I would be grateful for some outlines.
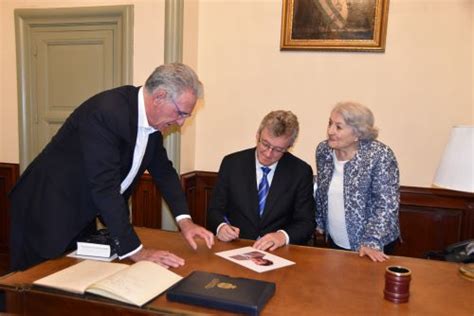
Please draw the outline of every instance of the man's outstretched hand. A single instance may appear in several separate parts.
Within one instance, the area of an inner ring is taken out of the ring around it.
[[[187,218],[179,221],[178,225],[183,235],[191,247],[195,250],[197,249],[197,245],[194,239],[195,237],[199,237],[205,240],[206,244],[209,249],[214,245],[214,236],[211,232],[200,226],[193,223],[191,219]]]
[[[176,268],[184,265],[185,261],[181,258],[173,254],[168,251],[158,250],[146,248],[142,248],[140,251],[129,257],[136,262],[145,260],[154,262],[166,268],[172,267]]]

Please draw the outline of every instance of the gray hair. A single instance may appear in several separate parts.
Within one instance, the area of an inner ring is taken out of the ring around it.
[[[378,136],[378,129],[374,125],[374,116],[371,110],[363,105],[355,102],[349,101],[341,102],[336,104],[332,111],[340,114],[344,119],[345,123],[349,125],[360,140],[375,140]]]
[[[157,89],[165,90],[170,97],[174,100],[187,90],[191,90],[197,99],[203,97],[203,87],[196,73],[188,66],[181,63],[169,63],[157,67],[145,82],[145,87],[148,92],[152,93]]]
[[[286,135],[291,137],[291,146],[297,138],[299,131],[299,124],[296,115],[289,111],[277,110],[269,113],[264,117],[259,127],[258,132],[259,136],[264,128],[268,128],[273,136],[278,137]]]

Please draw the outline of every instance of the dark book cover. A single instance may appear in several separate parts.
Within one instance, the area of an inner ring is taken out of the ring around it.
[[[252,315],[258,315],[268,301],[274,294],[276,288],[275,283],[245,278],[232,277],[225,275],[200,271],[194,271],[167,291],[167,299],[174,301],[198,305]]]

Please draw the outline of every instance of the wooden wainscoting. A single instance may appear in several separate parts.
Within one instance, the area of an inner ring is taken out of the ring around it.
[[[152,177],[148,174],[143,174],[140,180],[132,195],[132,223],[136,226],[140,226],[154,228],[161,228],[161,216],[162,210],[161,205],[161,195],[154,183]],[[197,171],[184,174],[181,177],[181,183],[185,193],[190,212],[194,222],[202,226],[206,226],[206,217],[208,205],[213,188],[217,179],[217,173],[213,172]]]
[[[181,183],[187,199],[193,221],[198,224],[205,227],[207,219],[207,211],[212,192],[213,189],[217,180],[217,173],[213,172],[199,171],[184,173],[181,177]]]
[[[19,164],[0,163],[0,275],[2,275],[8,271],[9,263],[9,244],[10,222],[9,211],[10,203],[8,198],[8,194],[11,190],[18,179],[19,175]]]
[[[448,190],[429,188],[425,188],[401,186],[400,220],[402,239],[402,243],[397,250],[398,255],[417,257],[424,257],[428,251],[441,251],[448,245],[460,241],[474,238],[474,194],[457,192]]]
[[[149,174],[146,173],[141,176],[140,180],[135,188],[131,198],[132,210],[132,223],[136,226],[154,228],[161,228],[162,198],[152,178]]]

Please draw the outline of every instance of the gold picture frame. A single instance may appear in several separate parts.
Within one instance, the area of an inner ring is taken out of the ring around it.
[[[389,0],[283,0],[280,50],[324,50],[347,51],[367,51],[384,52],[385,48],[388,14]]]

